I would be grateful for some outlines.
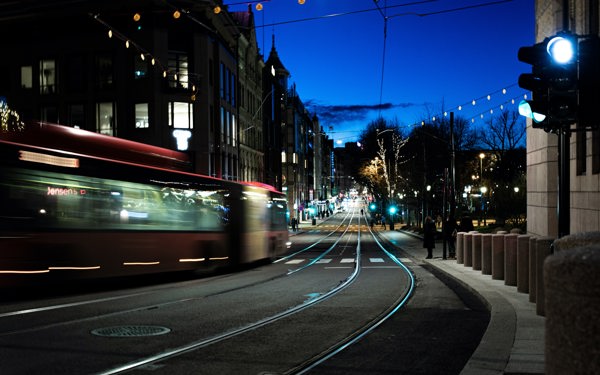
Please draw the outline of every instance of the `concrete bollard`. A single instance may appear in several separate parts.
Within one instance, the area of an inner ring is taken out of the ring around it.
[[[517,238],[517,291],[523,293],[529,293],[529,249],[530,235],[519,235]]]
[[[482,274],[487,275],[492,275],[492,234],[488,233],[486,234],[482,234],[482,243],[481,247],[482,251],[482,257],[481,261],[482,265]]]
[[[472,260],[473,270],[481,270],[482,267],[481,262],[481,243],[482,235],[479,233],[474,233],[472,236]]]
[[[545,373],[549,375],[570,374],[600,374],[600,356],[598,340],[600,336],[600,286],[600,244],[597,242],[590,245],[581,245],[575,248],[570,248],[565,244],[561,245],[561,250],[548,257],[544,265],[544,287],[546,291],[545,310],[546,314],[545,347]]]
[[[493,234],[492,237],[492,279],[500,280],[504,279],[504,240],[505,234]]]
[[[463,254],[464,266],[467,267],[471,267],[472,265],[472,239],[473,233],[470,232],[465,234],[463,244]]]
[[[529,247],[529,302],[536,303],[536,265],[536,261],[537,237],[530,237],[529,242],[530,240]]]
[[[582,246],[586,245],[584,246],[600,243],[600,232],[583,232],[563,237],[555,241],[554,242],[554,251],[557,252],[573,249]]]
[[[505,236],[504,263],[504,275],[505,285],[513,286],[517,286],[517,240],[518,234],[511,233]]]
[[[459,232],[457,233],[456,246],[456,259],[458,264],[462,264],[464,261],[463,255],[464,253],[464,238],[465,232]]]
[[[546,257],[550,255],[551,250],[551,246],[554,241],[553,237],[539,237],[536,242],[536,289],[536,312],[538,315],[545,316],[545,294],[543,280],[543,265]]]

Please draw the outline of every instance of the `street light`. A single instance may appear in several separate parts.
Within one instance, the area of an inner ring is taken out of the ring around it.
[[[485,159],[485,155],[483,152],[479,154],[480,162],[480,183],[482,183],[483,171],[482,165],[483,161],[484,157]]]
[[[483,212],[484,226],[488,225],[487,224],[486,219],[486,208],[485,195],[487,191],[487,187],[483,186],[480,187],[481,197],[481,208]]]

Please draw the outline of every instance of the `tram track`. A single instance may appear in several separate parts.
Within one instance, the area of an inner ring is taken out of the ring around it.
[[[350,274],[329,290],[318,295],[305,299],[300,303],[278,312],[239,326],[227,329],[209,336],[178,345],[151,355],[140,357],[136,360],[110,367],[106,370],[94,371],[99,374],[117,374],[144,368],[149,365],[166,362],[173,361],[180,357],[220,343],[226,342],[250,333],[256,334],[262,328],[283,323],[286,319],[317,305],[343,292],[358,279],[361,272],[361,235],[359,218],[359,227],[357,243],[354,254],[354,267]],[[402,293],[403,297],[398,299],[373,319],[357,328],[343,338],[317,354],[311,355],[308,360],[303,360],[283,373],[289,374],[304,373],[314,367],[327,360],[346,347],[359,340],[397,311],[406,300],[412,291],[414,280],[409,290]],[[92,320],[102,320],[107,317],[114,317],[120,314],[124,315],[147,310],[153,310],[184,303],[193,302],[194,298],[183,298],[165,303],[146,306],[78,320],[77,324]],[[302,267],[291,273],[283,274],[264,280],[206,295],[195,299],[196,301],[213,296],[226,294],[232,291],[241,291],[254,287],[258,287],[268,282],[299,274],[301,270],[307,270],[311,267]],[[335,248],[343,238],[348,236],[348,229],[352,222],[352,215],[349,213],[350,218],[343,233],[336,240],[323,254],[327,254]],[[36,327],[39,329],[60,328],[61,324]],[[35,329],[27,331],[13,332],[4,334],[31,333]],[[388,253],[389,257],[401,266],[397,259]],[[63,327],[67,326],[74,322],[63,322]],[[386,252],[380,243],[379,248]],[[329,237],[338,230],[324,237]]]

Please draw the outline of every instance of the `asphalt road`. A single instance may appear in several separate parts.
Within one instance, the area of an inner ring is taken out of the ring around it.
[[[80,288],[64,293],[39,294],[31,298],[20,298],[0,303],[0,360],[3,374],[149,373],[190,374],[276,374],[305,372],[319,374],[458,374],[479,342],[489,319],[489,314],[478,301],[447,280],[443,282],[416,260],[403,258],[397,247],[385,245],[387,251],[401,258],[416,280],[416,288],[402,307],[395,309],[398,303],[406,298],[411,286],[409,273],[378,247],[365,226],[361,226],[360,241],[356,218],[347,226],[350,216],[338,214],[324,223],[294,237],[290,256],[276,263],[198,279],[167,279],[140,285],[139,281],[91,290]],[[113,327],[163,327],[168,331],[158,335],[136,334],[123,337],[99,336],[93,332]],[[376,323],[375,330],[363,332]]]

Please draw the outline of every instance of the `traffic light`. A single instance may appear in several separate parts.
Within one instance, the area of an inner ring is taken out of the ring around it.
[[[532,100],[524,100],[519,105],[519,114],[532,118],[534,128],[542,128],[548,131],[557,129],[572,124],[577,120],[578,106],[578,37],[568,33],[560,33],[532,46],[523,47],[519,49],[518,56],[519,60],[532,65],[532,73],[522,74],[519,78],[519,86],[532,92]]]
[[[371,211],[375,211],[377,209],[377,205],[375,203],[371,203],[369,206],[369,207]]]
[[[388,209],[389,214],[391,215],[395,215],[397,212],[397,207],[392,205]]]
[[[532,73],[521,74],[518,81],[519,86],[531,92],[532,96],[532,100],[523,100],[519,105],[519,113],[526,117],[532,118],[534,122],[533,127],[544,127],[535,125],[544,122],[548,114],[548,84],[545,78],[545,73],[550,63],[549,57],[546,52],[545,47],[545,41],[531,46],[521,47],[518,52],[518,60],[532,65]]]
[[[552,63],[548,71],[549,87],[549,114],[551,122],[555,122],[560,126],[568,126],[577,121],[578,107],[578,38],[570,34],[560,34],[548,40],[547,47],[547,51],[551,58]]]
[[[600,38],[593,34],[582,39],[579,44],[579,111],[578,126],[585,127],[592,127],[597,128],[600,124],[600,119],[598,115],[600,100]]]

